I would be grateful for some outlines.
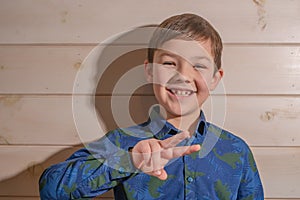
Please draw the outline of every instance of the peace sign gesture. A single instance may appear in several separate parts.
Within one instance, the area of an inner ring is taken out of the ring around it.
[[[137,143],[132,150],[132,158],[134,166],[139,169],[145,173],[150,175],[155,176],[160,179],[163,180],[167,179],[167,174],[164,168],[167,163],[172,159],[187,155],[200,150],[200,145],[182,146],[177,147],[176,145],[182,141],[190,136],[188,131],[184,131],[171,137],[164,140],[160,140],[152,138],[152,139],[143,140]]]

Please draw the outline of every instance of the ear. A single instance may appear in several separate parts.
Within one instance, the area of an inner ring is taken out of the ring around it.
[[[217,86],[220,80],[222,79],[224,72],[222,68],[218,69],[214,74],[212,80],[211,78],[210,88],[209,88],[211,91],[215,89]]]
[[[144,62],[144,70],[146,78],[146,79],[149,83],[153,83],[153,73],[152,64],[148,62],[150,61],[146,60]]]

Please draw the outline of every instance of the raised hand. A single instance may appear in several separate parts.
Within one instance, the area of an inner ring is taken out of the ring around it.
[[[144,140],[137,143],[132,150],[132,157],[133,163],[135,167],[146,173],[150,175],[155,176],[160,179],[163,180],[167,179],[167,174],[164,168],[165,166],[171,159],[187,155],[200,150],[200,145],[182,146],[177,147],[176,145],[182,141],[190,136],[188,131],[184,131],[164,140],[150,139]]]

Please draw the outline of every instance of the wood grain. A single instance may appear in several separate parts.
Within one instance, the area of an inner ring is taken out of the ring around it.
[[[144,75],[144,71],[143,63],[146,57],[146,49],[138,49],[143,46],[122,45],[124,46],[108,46],[102,53],[92,54],[93,46],[26,46],[0,46],[0,93],[5,94],[72,94],[76,76],[79,72],[84,78],[75,83],[82,84],[88,82],[96,88],[96,93],[100,95],[115,94],[129,95],[133,93],[138,94],[153,94],[151,87],[147,83]],[[269,94],[300,94],[300,47],[291,45],[268,46],[250,45],[243,46],[237,45],[225,45],[223,59],[223,66],[225,73],[224,78],[215,92],[217,94],[249,94],[254,95]],[[83,76],[85,69],[91,69],[93,73]],[[90,93],[88,89],[75,92],[77,93]],[[88,61],[94,59],[100,60],[90,65]],[[144,86],[144,91],[139,88]]]
[[[207,120],[216,123],[220,126],[233,132],[244,139],[252,146],[300,146],[300,138],[298,131],[300,127],[299,123],[300,113],[300,98],[292,96],[215,96],[208,100],[204,107]],[[77,132],[72,114],[78,113],[76,110],[72,111],[72,100],[71,96],[0,96],[0,140],[2,144],[47,145],[68,145],[81,143],[83,141],[90,141],[104,134],[99,132],[94,133],[90,126],[86,126],[86,131]],[[100,96],[96,98],[96,107],[101,117],[98,121],[105,124],[102,130],[110,130],[120,127],[125,127],[142,122],[147,120],[147,114],[150,107],[156,103],[153,96]],[[87,120],[84,120],[76,126],[87,125]],[[84,105],[79,105],[80,108],[84,109]]]
[[[1,32],[0,43],[97,43],[101,42],[115,34],[121,33],[133,27],[149,24],[155,24],[159,23],[164,19],[172,15],[187,12],[195,13],[201,15],[209,20],[219,31],[226,43],[287,43],[300,42],[300,32],[299,21],[300,17],[299,8],[299,1],[283,0],[261,1],[265,3],[256,4],[251,0],[247,1],[229,0],[224,4],[223,0],[203,1],[194,0],[184,3],[177,1],[169,0],[162,2],[158,0],[141,2],[137,0],[129,0],[120,2],[115,0],[109,2],[93,0],[87,2],[80,0],[76,1],[68,0],[63,2],[31,0],[24,2],[17,2],[9,0],[4,0],[0,9],[1,16],[0,20]]]

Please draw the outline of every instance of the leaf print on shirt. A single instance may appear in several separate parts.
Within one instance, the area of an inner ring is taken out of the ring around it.
[[[242,154],[240,153],[224,153],[223,155],[219,155],[216,150],[216,148],[214,148],[213,151],[217,158],[225,162],[229,165],[234,169],[237,167],[236,164],[237,163],[241,163],[241,162],[240,158]]]
[[[254,158],[252,153],[250,152],[248,156],[248,158],[249,164],[251,168],[254,173],[257,172],[257,168],[256,167]]]
[[[63,185],[63,188],[66,193],[70,194],[76,190],[77,186],[76,182],[75,184],[74,182],[71,187],[67,186],[68,185]]]
[[[254,199],[253,195],[251,195],[242,199],[240,200],[254,200]]]
[[[115,140],[115,144],[119,149],[121,145],[120,140],[120,135],[116,135]]]
[[[135,174],[131,176],[134,177],[134,181],[131,181],[129,177],[128,181],[125,181],[123,184],[124,188],[126,192],[127,198],[129,200],[144,199],[143,195],[145,195],[148,191],[148,185],[150,178],[151,177],[143,173],[138,173],[140,174]]]
[[[125,151],[126,150],[119,149],[115,154],[111,156],[111,166],[112,165],[114,169],[120,170],[121,168],[122,173],[131,172],[133,172],[137,170],[132,164],[129,152]],[[112,162],[112,160],[113,160],[115,161]]]
[[[228,185],[223,184],[221,180],[217,180],[219,181],[215,182],[214,188],[216,192],[219,199],[224,200],[230,200],[231,191],[230,193],[228,186]]]
[[[131,185],[126,185],[127,189],[126,190],[126,196],[128,200],[135,200],[138,198],[134,195],[137,195],[137,193],[134,189],[133,190]]]
[[[199,156],[200,151],[196,151],[198,152],[194,152],[189,155],[193,160],[197,159]]]
[[[161,180],[153,176],[150,176],[149,187],[148,185],[149,194],[155,199],[159,198],[161,194],[162,193],[158,192],[158,188],[162,186],[164,184],[171,179],[175,178],[175,176],[173,175],[168,175],[168,176],[167,180]]]
[[[88,156],[87,160],[84,164],[80,166],[80,169],[84,168],[85,167],[86,167],[84,171],[84,174],[86,174],[91,170],[97,169],[97,168],[103,164],[104,160],[105,159],[96,159],[93,155],[89,155],[91,156]]]
[[[215,136],[220,137],[222,138],[225,134],[222,134],[223,130],[218,127],[211,125],[209,125],[208,128],[208,132],[213,133]],[[226,138],[223,138],[223,140],[224,139]]]
[[[103,185],[107,183],[106,176],[102,174],[103,175],[100,175],[93,179],[89,182],[89,186],[90,186],[92,190],[95,190]],[[111,181],[109,185],[112,187],[116,186],[117,182],[116,184],[116,181]]]
[[[189,168],[187,164],[185,164],[185,176],[190,176],[195,178],[200,177],[206,175],[204,174],[206,173],[197,171],[191,170],[189,170]]]

